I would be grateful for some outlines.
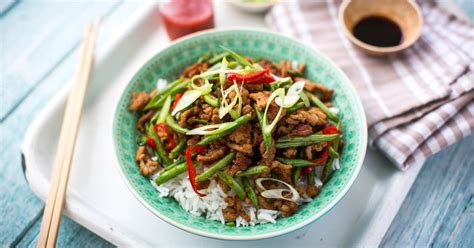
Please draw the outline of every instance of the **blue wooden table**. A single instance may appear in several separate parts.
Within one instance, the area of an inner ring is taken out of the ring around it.
[[[124,26],[131,13],[139,7],[138,3],[108,1],[104,2],[88,1],[44,1],[40,2],[28,1],[13,1],[1,0],[0,5],[0,90],[0,140],[1,152],[0,175],[0,246],[35,246],[44,204],[30,190],[23,176],[21,168],[20,146],[25,131],[36,115],[71,77],[78,59],[78,47],[85,25],[96,16],[101,15],[104,19],[98,44],[98,49],[107,42],[109,35]],[[425,164],[384,239],[382,245],[387,247],[400,246],[435,246],[474,247],[474,155],[474,135],[472,135],[430,158]],[[112,245],[65,217],[62,222],[58,240],[58,246],[91,247]],[[455,1],[472,17],[474,17],[474,3],[470,0]]]

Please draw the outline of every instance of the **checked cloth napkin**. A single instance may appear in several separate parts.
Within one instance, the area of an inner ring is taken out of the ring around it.
[[[441,8],[433,1],[424,1],[420,3],[424,19],[424,24],[421,37],[413,46],[398,54],[387,57],[376,57],[365,54],[350,43],[344,34],[338,19],[338,8],[341,1],[335,0],[295,0],[280,3],[274,6],[265,18],[268,25],[273,29],[285,35],[293,37],[305,43],[310,43],[329,57],[346,73],[356,88],[364,107],[369,127],[369,142],[387,156],[399,169],[404,170],[415,164],[423,163],[426,158],[468,135],[474,131],[474,25],[458,18]]]

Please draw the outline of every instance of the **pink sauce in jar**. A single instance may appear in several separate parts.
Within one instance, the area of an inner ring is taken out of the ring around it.
[[[171,40],[173,40],[188,34],[205,29],[209,29],[214,27],[214,12],[211,0],[171,0],[160,5],[160,15],[165,25],[166,30]]]

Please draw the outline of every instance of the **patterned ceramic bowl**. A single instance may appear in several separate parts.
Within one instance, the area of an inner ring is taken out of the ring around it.
[[[293,231],[311,223],[330,211],[341,199],[349,189],[359,172],[366,152],[367,136],[367,130],[364,112],[360,101],[350,81],[336,65],[319,52],[295,40],[273,33],[253,30],[233,29],[229,30],[205,31],[175,41],[168,47],[152,57],[133,77],[123,93],[116,110],[113,128],[113,136],[121,173],[127,185],[140,202],[156,215],[165,221],[179,228],[202,236],[230,240],[252,240],[277,236]],[[216,221],[207,220],[203,217],[196,217],[183,210],[173,198],[160,198],[158,193],[149,180],[141,175],[134,160],[134,154],[137,148],[135,140],[136,130],[135,131],[136,115],[126,110],[132,92],[139,91],[149,91],[156,87],[157,78],[164,78],[170,81],[178,76],[181,70],[188,65],[196,61],[198,57],[207,52],[220,52],[220,45],[226,46],[244,55],[262,58],[266,58],[276,61],[287,59],[296,60],[306,64],[306,77],[317,82],[322,82],[335,90],[333,101],[334,105],[340,109],[344,130],[344,145],[340,160],[340,169],[335,172],[330,180],[323,188],[319,196],[309,203],[302,206],[297,213],[287,218],[279,218],[276,224],[266,224],[244,227],[229,227]]]

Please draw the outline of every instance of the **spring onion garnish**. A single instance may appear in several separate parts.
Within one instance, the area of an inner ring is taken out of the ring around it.
[[[250,115],[243,115],[231,123],[233,123],[232,127],[228,130],[225,131],[218,134],[210,135],[208,135],[201,139],[202,140],[198,142],[197,145],[206,145],[218,139],[220,139],[227,135],[240,126],[250,121],[251,117]]]
[[[186,135],[211,135],[218,134],[225,131],[230,129],[231,128],[235,126],[234,122],[224,122],[226,123],[222,123],[204,126],[193,129],[187,132],[186,131]]]
[[[157,123],[164,123],[166,119],[169,114],[171,105],[171,96],[168,96],[166,99],[164,104],[161,110],[157,120]]]
[[[302,91],[304,87],[304,81],[298,81],[293,84],[292,84],[288,90],[286,95],[283,100],[280,96],[275,99],[276,104],[285,108],[289,108],[293,106],[300,99],[300,95],[299,95]]]
[[[171,114],[172,115],[174,116],[175,114],[189,106],[201,96],[202,92],[198,90],[187,90],[183,95],[181,99],[178,103],[174,109]]]
[[[271,178],[259,178],[255,180],[257,187],[262,191],[260,195],[266,198],[277,199],[281,199],[291,201],[296,203],[300,198],[300,196],[295,188],[293,187],[289,184],[283,181],[277,179]],[[271,189],[267,190],[262,184],[262,181],[268,181],[275,181],[280,183],[283,184],[289,188],[286,189]],[[285,197],[284,193],[291,193],[291,198]]]
[[[214,107],[219,107],[219,104],[218,99],[210,94],[206,94],[205,96],[204,94],[204,101],[208,104]]]
[[[206,79],[205,83],[201,86],[196,86],[195,84],[191,83],[191,87],[192,89],[185,92],[176,106],[173,110],[171,114],[173,116],[177,113],[186,108],[196,101],[200,96],[205,95],[211,92],[212,90],[212,84],[210,84]]]
[[[203,95],[210,93],[212,90],[212,88],[213,84],[210,84],[208,80],[208,79],[205,78],[205,83],[203,85],[199,86],[195,85],[193,79],[191,82],[190,86],[192,90],[197,90],[202,92],[202,96]]]
[[[228,113],[232,110],[237,103],[240,103],[237,107],[238,114],[237,118],[240,117],[240,113],[242,102],[241,93],[240,95],[240,90],[237,84],[234,81],[234,84],[230,87],[224,91],[223,90],[222,86],[221,85],[221,90],[222,98],[220,107],[219,112],[219,118],[221,119]],[[235,95],[233,99],[228,103],[227,98],[232,91],[235,91]]]
[[[238,100],[236,104],[236,108],[237,106],[236,110],[235,107],[230,109],[229,112],[229,114],[234,120],[240,117],[241,115],[243,100],[241,94],[241,90],[243,86],[242,84],[241,87],[241,88],[236,91],[236,97]]]
[[[231,50],[230,49],[223,46],[219,46],[223,49],[228,52],[233,59],[240,64],[245,67],[248,67],[253,68],[253,65],[249,62],[243,57],[237,53]]]
[[[222,60],[220,67],[221,72],[219,74],[219,85],[223,86],[226,80],[225,71],[226,69],[227,71],[227,67],[228,63],[225,57]]]
[[[271,94],[268,100],[262,120],[262,132],[266,149],[267,152],[270,149],[272,141],[272,132],[274,128],[279,120],[283,109],[284,108],[280,106],[280,108],[278,112],[276,117],[274,119],[271,124],[268,124],[268,120],[267,115],[269,107],[271,103],[277,96],[281,98],[283,101],[281,102],[285,102],[285,92],[283,88],[279,88]]]

